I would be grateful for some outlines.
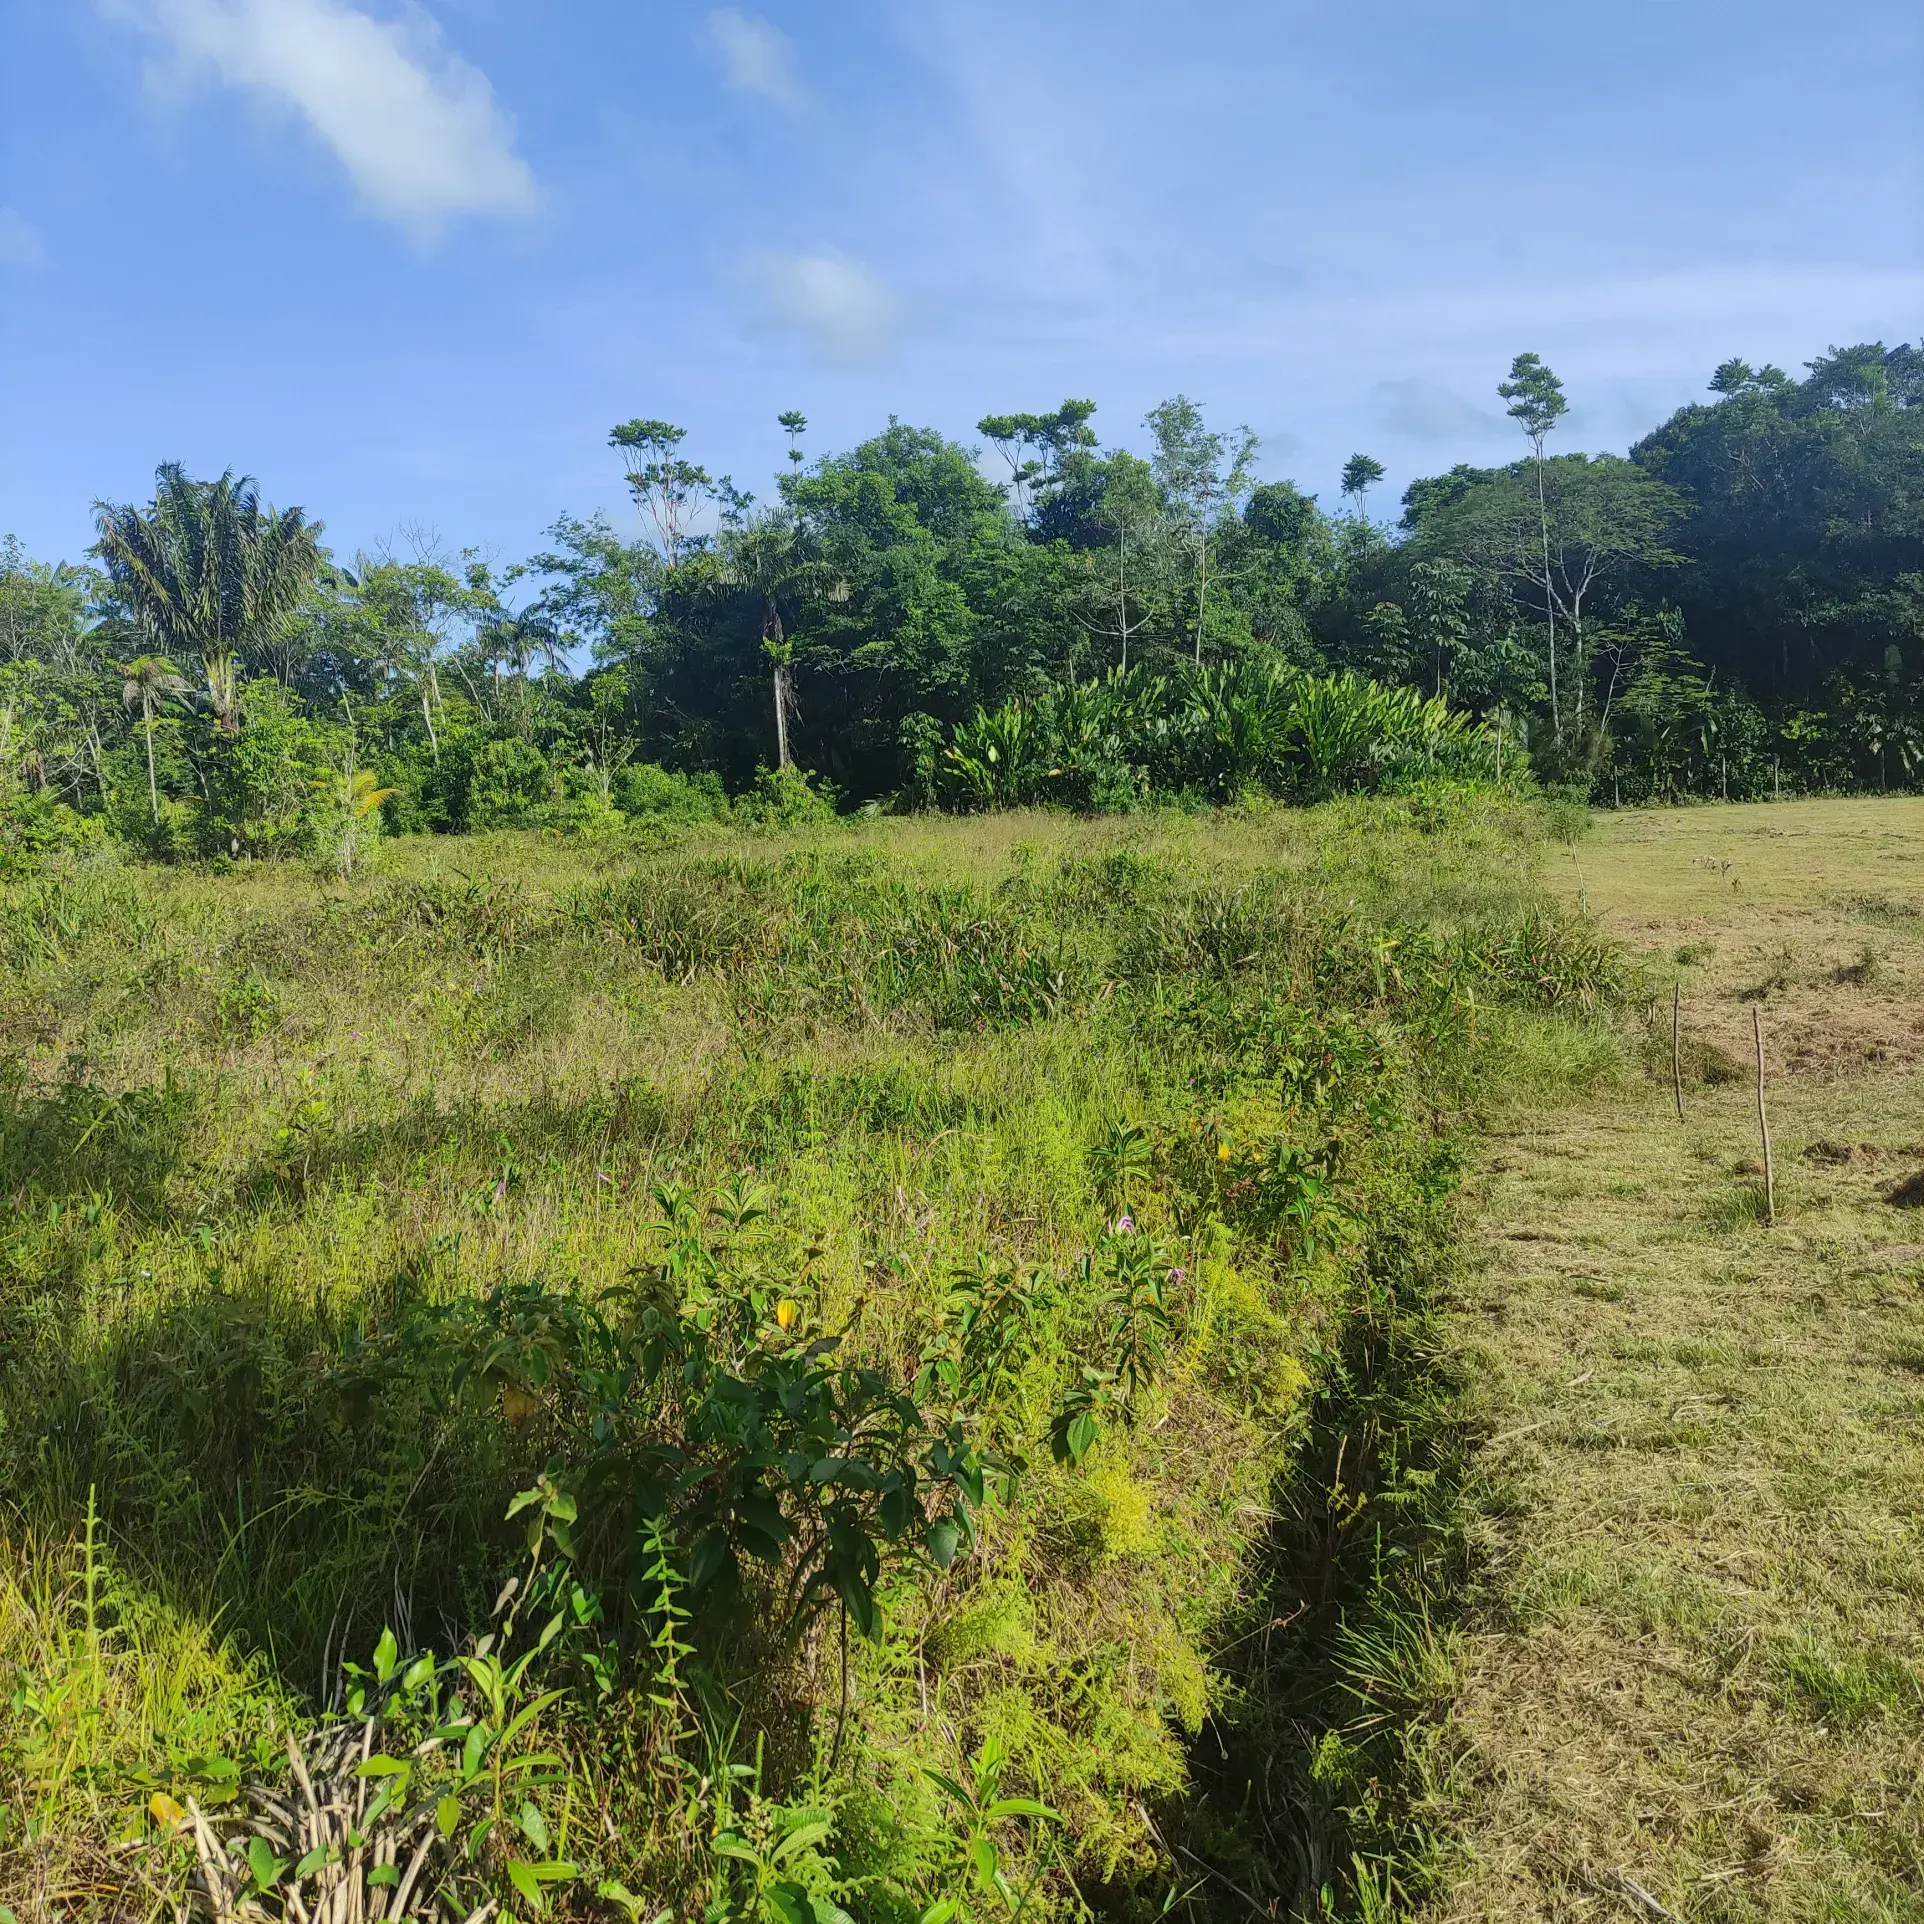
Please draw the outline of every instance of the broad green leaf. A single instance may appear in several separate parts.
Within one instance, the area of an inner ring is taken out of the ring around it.
[[[391,1864],[376,1867],[367,1874],[366,1881],[369,1887],[388,1886],[397,1886],[400,1880],[400,1872],[398,1866]]]
[[[985,1836],[978,1835],[970,1841],[969,1856],[977,1877],[985,1890],[993,1889],[997,1865],[997,1853],[994,1843]]]
[[[787,1863],[800,1854],[826,1840],[831,1833],[832,1825],[828,1820],[816,1820],[800,1825],[783,1837],[772,1853],[775,1863]]]
[[[457,1797],[450,1794],[442,1797],[437,1805],[436,1826],[442,1838],[447,1839],[452,1837],[460,1819],[460,1805]]]
[[[532,1845],[545,1857],[550,1849],[550,1835],[546,1821],[538,1806],[531,1801],[525,1801],[517,1817],[517,1824]]]
[[[806,1893],[797,1884],[785,1882],[768,1886],[762,1895],[777,1924],[815,1924],[812,1909]]]
[[[265,1839],[256,1836],[248,1840],[245,1854],[256,1889],[263,1892],[276,1888],[287,1867],[286,1861],[278,1858]]]
[[[538,1913],[545,1909],[545,1901],[532,1864],[519,1860],[510,1860],[507,1867],[509,1878],[514,1887]]]
[[[924,1774],[950,1797],[957,1805],[966,1810],[972,1807],[974,1799],[953,1778],[932,1769],[925,1769]]]
[[[984,1813],[984,1821],[993,1822],[1009,1817],[1025,1816],[1048,1821],[1060,1821],[1059,1814],[1036,1800],[1024,1798],[1012,1798],[995,1801]]]

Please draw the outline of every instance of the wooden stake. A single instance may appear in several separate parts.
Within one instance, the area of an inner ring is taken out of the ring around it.
[[[1681,1122],[1684,1116],[1681,1070],[1680,1039],[1680,983],[1673,984],[1672,1052],[1673,1080],[1673,1089],[1677,1118]]]
[[[1753,1019],[1756,1059],[1756,1100],[1762,1142],[1767,1225],[1775,1226],[1774,1197],[1774,1171],[1771,1140],[1765,1102],[1765,1058],[1760,1009],[1753,1005]]]

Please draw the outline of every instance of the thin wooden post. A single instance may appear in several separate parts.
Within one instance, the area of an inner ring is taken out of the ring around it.
[[[1765,1057],[1760,1008],[1753,1005],[1753,1016],[1756,1062],[1756,1101],[1762,1143],[1767,1225],[1775,1226],[1774,1197],[1774,1172],[1772,1148],[1765,1101]]]
[[[1672,1046],[1673,1090],[1677,1119],[1681,1122],[1684,1118],[1684,1112],[1681,1071],[1680,1036],[1680,982],[1673,985]]]

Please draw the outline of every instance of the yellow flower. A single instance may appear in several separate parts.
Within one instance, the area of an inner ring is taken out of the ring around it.
[[[181,1804],[165,1791],[155,1791],[149,1799],[148,1810],[158,1828],[170,1832],[177,1829],[186,1821],[186,1813]]]
[[[799,1304],[792,1298],[783,1298],[777,1304],[775,1313],[777,1323],[782,1330],[786,1331],[794,1328],[799,1316]]]
[[[1227,1162],[1230,1158],[1231,1152],[1230,1147],[1226,1141],[1220,1141],[1217,1150],[1217,1158],[1219,1162]]]

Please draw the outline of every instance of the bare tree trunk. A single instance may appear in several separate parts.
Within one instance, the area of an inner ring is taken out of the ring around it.
[[[1205,624],[1208,575],[1208,538],[1206,527],[1201,538],[1200,551],[1198,611],[1195,646],[1195,665],[1199,670],[1202,664],[1203,633]]]
[[[159,819],[153,738],[153,716],[151,707],[145,707],[144,728],[147,770],[150,790],[150,807],[154,826],[158,829]]]
[[[788,734],[788,719],[792,704],[784,627],[778,606],[772,596],[766,600],[762,633],[764,645],[770,656],[773,668],[773,689],[779,770],[785,771],[792,765]]]
[[[1562,740],[1562,720],[1558,693],[1556,633],[1552,587],[1542,437],[1538,436],[1536,442],[1536,462],[1539,497],[1542,563],[1548,637],[1548,666],[1554,737],[1560,745]]]

